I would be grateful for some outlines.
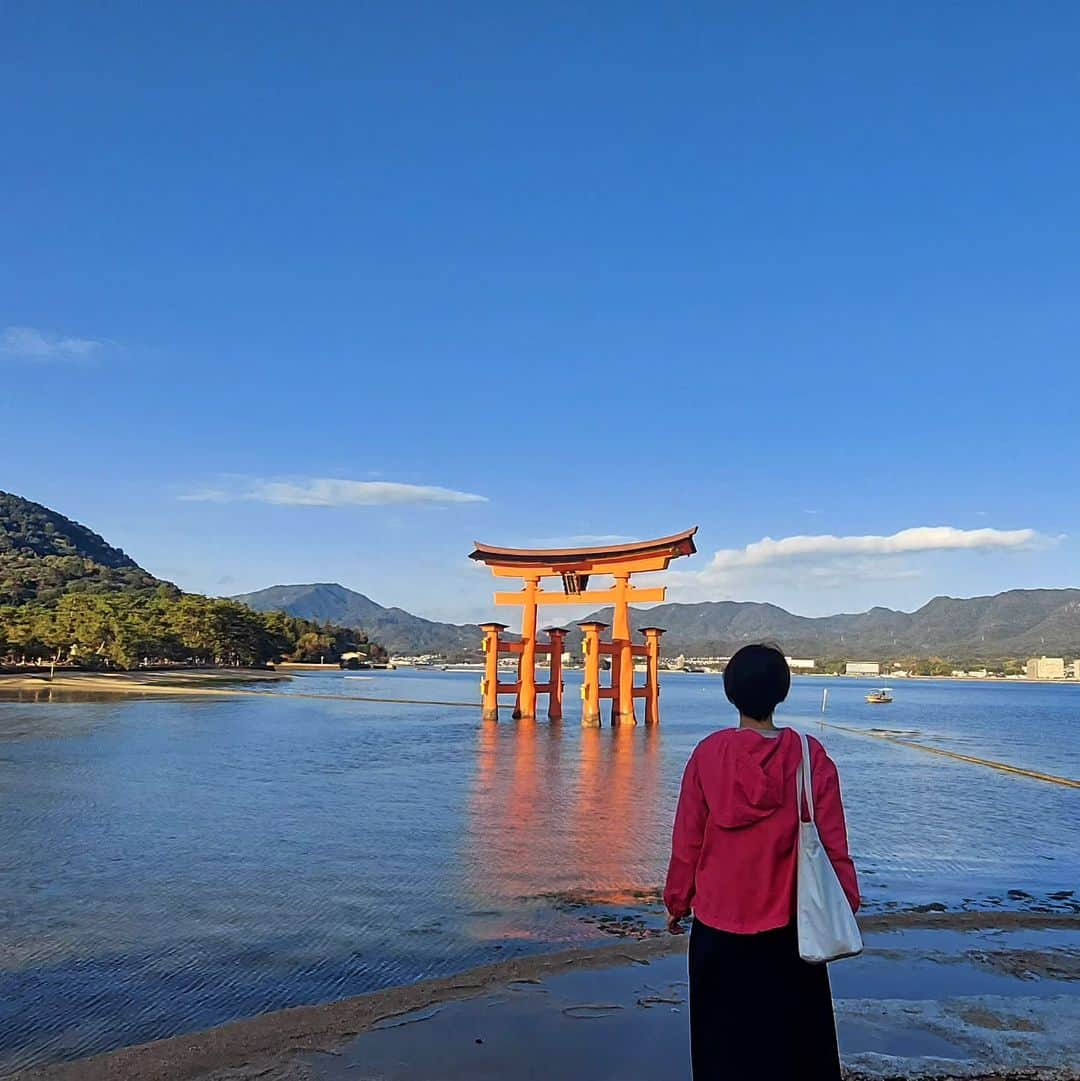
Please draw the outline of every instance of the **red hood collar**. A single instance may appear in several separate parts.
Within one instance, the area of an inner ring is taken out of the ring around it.
[[[702,743],[700,749],[699,774],[711,817],[720,825],[727,828],[738,828],[753,824],[771,815],[784,803],[786,794],[785,766],[793,730],[782,729],[779,736],[767,737],[749,729],[728,729],[714,734]]]

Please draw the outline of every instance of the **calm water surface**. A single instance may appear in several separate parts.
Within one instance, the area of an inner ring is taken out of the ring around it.
[[[731,718],[717,676],[667,677],[660,729],[581,729],[576,722],[479,724],[475,711],[308,698],[336,693],[469,702],[476,697],[477,673],[395,672],[358,679],[315,673],[252,697],[0,704],[0,1076],[23,1066],[166,1036],[289,1005],[320,1002],[599,935],[567,901],[587,897],[597,910],[616,910],[662,880],[671,818],[682,766],[697,740]],[[840,768],[854,853],[869,906],[1057,904],[1080,883],[1080,792],[886,744],[867,733],[887,727],[921,743],[1069,777],[1080,777],[1080,685],[899,683],[893,706],[871,707],[862,702],[869,685],[853,681],[797,680],[781,722],[807,728],[824,741]],[[853,733],[819,727],[821,694],[830,687],[829,722],[860,730]],[[575,673],[568,673],[567,702],[577,707]]]

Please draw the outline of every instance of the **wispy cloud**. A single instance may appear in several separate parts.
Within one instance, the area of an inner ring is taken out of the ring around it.
[[[20,326],[7,326],[0,335],[0,355],[39,361],[86,359],[104,346],[104,342],[97,340],[48,334],[32,327]]]
[[[181,500],[222,503],[253,502],[289,506],[333,507],[354,506],[389,506],[415,504],[457,504],[487,502],[486,496],[441,487],[382,481],[361,481],[331,478],[271,479],[226,477],[212,484],[181,494]]]
[[[921,577],[924,571],[909,558],[932,553],[1014,551],[1034,548],[1054,541],[1032,529],[964,529],[948,526],[918,526],[887,535],[800,535],[777,539],[767,537],[737,549],[718,549],[708,564],[698,571],[670,572],[667,578],[680,599],[695,600],[753,596],[758,599],[788,592],[796,585],[802,591],[831,588],[854,582],[888,582]]]
[[[606,546],[629,542],[639,539],[628,535],[612,534],[576,534],[532,539],[528,546],[542,548],[580,547],[592,545]]]

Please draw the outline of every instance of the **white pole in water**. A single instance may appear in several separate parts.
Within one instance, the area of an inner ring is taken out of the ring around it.
[[[823,696],[821,710],[822,714],[826,712],[828,699],[828,688],[823,689]]]

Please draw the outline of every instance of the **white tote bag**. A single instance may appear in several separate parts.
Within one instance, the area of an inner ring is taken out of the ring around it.
[[[797,774],[796,792],[799,821],[797,887],[797,924],[799,951],[803,961],[822,963],[859,954],[864,949],[860,932],[848,901],[820,837],[815,822],[809,745],[805,734],[800,733],[802,762]],[[804,792],[810,821],[802,821]]]

